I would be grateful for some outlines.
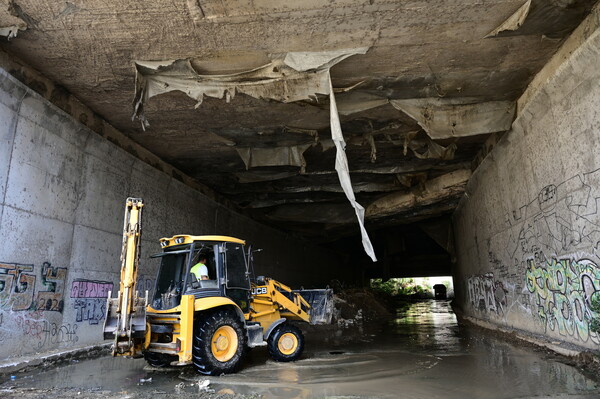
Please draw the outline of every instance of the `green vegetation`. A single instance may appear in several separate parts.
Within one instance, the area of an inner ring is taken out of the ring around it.
[[[371,288],[375,291],[384,295],[393,296],[410,296],[415,295],[424,297],[433,295],[431,286],[426,278],[421,279],[422,281],[418,285],[414,278],[395,278],[384,281],[381,279],[375,279],[371,280]]]

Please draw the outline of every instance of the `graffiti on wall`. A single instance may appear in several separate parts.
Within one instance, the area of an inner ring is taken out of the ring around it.
[[[542,188],[536,196],[528,203],[513,210],[511,215],[507,215],[506,220],[510,233],[510,240],[511,244],[509,255],[517,265],[533,256],[540,261],[544,261],[560,254],[573,253],[579,249],[596,256],[600,256],[600,175],[599,169],[588,173],[578,174],[558,184],[551,184]]]
[[[13,315],[12,322],[17,332],[20,337],[27,337],[38,341],[35,349],[42,349],[46,346],[60,344],[73,344],[79,340],[77,333],[78,324],[72,323],[67,323],[61,324],[50,321],[44,318],[44,311],[40,310],[26,312],[17,312]]]
[[[43,320],[42,335],[38,345],[40,349],[47,345],[68,344],[75,344],[79,339],[77,332],[78,325],[74,323],[72,324],[69,323],[63,324],[52,323],[46,320]]]
[[[600,274],[597,267],[600,254],[600,169],[586,173],[578,174],[558,183],[545,186],[539,192],[529,203],[513,212],[513,230],[518,228],[518,233],[513,237],[512,256],[514,264],[525,272],[523,292],[530,294],[528,306],[532,314],[536,316],[544,331],[548,333],[552,332],[575,341],[586,342],[590,341],[598,343],[598,336],[589,330],[589,322],[594,315],[590,309],[590,300],[595,291],[600,288]],[[578,254],[573,256],[565,254]]]
[[[8,264],[0,263],[0,308],[7,310],[18,311],[29,310],[33,304],[36,276],[32,273],[34,269],[34,265],[18,264]]]
[[[64,292],[64,285],[67,273],[67,269],[65,268],[52,267],[49,262],[44,262],[42,268],[41,279],[43,284],[47,289],[43,291],[38,291],[36,302],[36,309],[46,311],[55,311],[62,312],[64,307],[64,302],[63,298]]]
[[[600,288],[600,269],[593,261],[586,259],[575,260],[567,258],[559,259],[554,258],[541,264],[535,259],[530,259],[527,264],[526,280],[528,291],[535,296],[534,301],[537,307],[537,313],[546,329],[557,332],[562,336],[569,337],[585,342],[591,340],[596,343],[600,343],[598,335],[589,329],[589,324],[592,318],[596,316],[590,309],[592,298]]]
[[[71,291],[71,298],[107,298],[109,292],[113,290],[113,283],[105,281],[79,280],[76,280],[72,282]]]
[[[36,285],[37,277],[34,272],[34,265],[28,264],[6,263],[0,263],[0,309],[15,311],[33,311],[37,310],[62,312],[64,305],[64,285],[67,268],[52,267],[49,262],[44,262],[40,270],[40,276],[43,289],[36,290]]]
[[[71,298],[73,298],[73,305],[76,312],[76,322],[80,322],[87,321],[91,324],[97,324],[105,318],[108,293],[113,290],[113,283],[105,281],[76,280],[72,282],[71,291]]]
[[[542,187],[523,204],[508,210],[503,228],[496,230],[503,223],[492,223],[489,237],[479,237],[478,251],[488,254],[488,267],[493,273],[467,277],[464,285],[468,290],[468,300],[474,310],[489,312],[489,317],[507,318],[515,310],[522,314],[513,317],[531,317],[531,321],[524,321],[523,327],[533,323],[530,328],[574,342],[599,342],[599,336],[588,329],[592,318],[597,316],[590,310],[591,299],[600,288],[600,168],[587,173],[579,173],[566,179]]]
[[[494,273],[487,273],[482,275],[477,275],[471,276],[468,280],[468,288],[469,300],[474,307],[481,311],[491,311],[499,314],[503,314],[507,305],[507,297],[508,291],[502,282],[494,279]]]

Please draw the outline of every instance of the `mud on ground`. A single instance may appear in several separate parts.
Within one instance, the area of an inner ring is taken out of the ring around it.
[[[118,392],[81,390],[52,388],[46,389],[24,388],[18,388],[16,389],[4,389],[0,390],[0,396],[4,399],[39,399],[51,397],[65,399],[168,399],[181,399],[181,397],[199,399],[257,399],[261,397],[254,395],[251,396],[227,393],[218,393],[204,392],[192,393],[186,392],[185,395],[174,393],[168,393],[159,391],[148,393]]]

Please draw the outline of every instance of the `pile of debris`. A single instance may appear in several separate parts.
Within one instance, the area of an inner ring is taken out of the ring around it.
[[[353,342],[370,341],[371,333],[378,329],[393,316],[392,312],[386,308],[384,302],[371,291],[366,289],[335,289],[333,300],[334,305],[332,323],[324,325],[305,325],[301,327],[304,331],[308,339],[318,337],[318,341],[335,346]]]
[[[386,321],[393,315],[380,300],[371,291],[364,289],[349,289],[340,292],[334,295],[334,304],[335,308],[333,322],[343,328],[359,324]]]

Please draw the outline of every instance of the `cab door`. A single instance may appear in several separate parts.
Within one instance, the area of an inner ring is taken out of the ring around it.
[[[225,295],[234,301],[241,308],[244,313],[248,312],[250,293],[250,282],[248,273],[247,262],[243,244],[229,243],[224,243],[225,254],[224,258],[225,264]]]

